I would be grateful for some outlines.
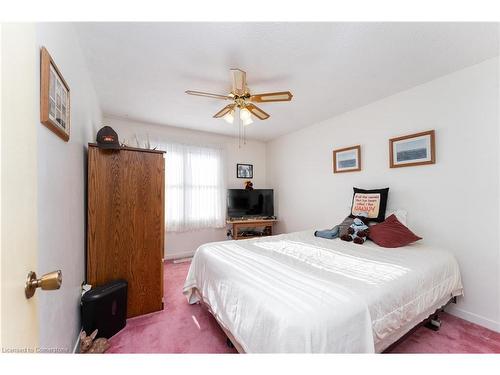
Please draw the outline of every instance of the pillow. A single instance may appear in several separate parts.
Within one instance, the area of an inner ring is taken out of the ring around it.
[[[354,192],[352,202],[350,218],[364,214],[367,214],[369,221],[381,222],[385,220],[385,216],[387,201],[389,188],[367,190],[354,187],[353,190]]]
[[[394,214],[400,223],[401,223],[405,226],[407,226],[407,211],[399,209],[394,209],[396,210],[389,210],[389,213],[386,215],[386,219],[390,216]]]
[[[388,217],[384,222],[370,227],[368,238],[381,247],[392,248],[400,247],[408,245],[423,238],[417,236],[405,226],[399,222],[394,214]]]

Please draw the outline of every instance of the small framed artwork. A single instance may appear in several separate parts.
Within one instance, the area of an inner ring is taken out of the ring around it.
[[[435,130],[423,132],[395,138],[389,139],[390,168],[394,168],[412,166],[431,164],[435,164]]]
[[[42,46],[41,53],[40,80],[40,122],[51,130],[66,142],[70,139],[70,91],[69,87],[55,63],[46,49]]]
[[[253,165],[249,164],[237,164],[237,178],[241,178],[252,179],[253,177]]]
[[[361,149],[360,145],[339,149],[333,151],[333,172],[338,173],[360,171],[361,169]]]

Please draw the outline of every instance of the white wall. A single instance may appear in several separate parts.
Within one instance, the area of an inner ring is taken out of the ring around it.
[[[72,349],[80,327],[79,301],[81,284],[84,279],[86,234],[85,233],[86,209],[86,144],[94,138],[95,131],[101,126],[101,113],[95,92],[81,52],[75,32],[71,24],[57,23],[41,23],[36,26],[37,43],[35,52],[37,56],[36,77],[37,92],[39,92],[39,48],[45,45],[70,87],[71,97],[71,130],[70,139],[67,144],[37,120],[38,138],[38,209],[39,231],[39,274],[59,269],[63,272],[63,284],[59,291],[40,293],[40,343],[42,347]],[[37,107],[39,104],[39,96],[37,95]]]
[[[104,124],[111,126],[118,133],[120,141],[132,146],[136,146],[135,135],[146,137],[148,134],[151,140],[158,140],[223,148],[225,152],[226,188],[243,188],[245,179],[236,179],[236,163],[253,163],[254,173],[253,183],[255,188],[267,188],[266,171],[266,145],[262,142],[248,140],[246,144],[239,148],[238,139],[232,137],[156,124],[151,124],[110,116],[105,116]],[[170,232],[166,233],[165,250],[165,257],[169,259],[192,255],[199,245],[204,243],[222,240],[226,239],[226,229],[207,229],[193,232],[174,233]]]
[[[466,295],[452,311],[456,314],[480,324],[500,331],[500,319],[499,238],[496,230],[484,230],[499,227],[499,118],[498,107],[499,65],[495,58],[416,87],[355,110],[284,136],[267,144],[267,172],[269,187],[275,189],[275,205],[280,223],[278,230],[286,232],[312,228],[323,229],[339,223],[349,212],[353,186],[365,188],[390,187],[388,207],[407,209],[409,227],[424,238],[424,242],[447,248],[455,254],[460,264]],[[436,165],[389,169],[388,164],[388,138],[430,129],[436,129],[436,153],[437,161]],[[332,149],[361,144],[363,171],[339,174],[332,174]]]

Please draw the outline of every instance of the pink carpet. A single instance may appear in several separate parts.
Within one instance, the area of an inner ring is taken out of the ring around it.
[[[165,307],[163,311],[135,318],[129,319],[126,328],[110,339],[111,347],[107,353],[236,353],[234,349],[227,347],[225,335],[211,315],[199,305],[189,305],[182,293],[182,288],[190,263],[183,263],[175,264],[169,261],[165,265],[164,279]],[[390,350],[391,353],[500,353],[500,334],[445,313],[442,316],[442,326],[438,333],[424,327],[420,327],[401,341]]]

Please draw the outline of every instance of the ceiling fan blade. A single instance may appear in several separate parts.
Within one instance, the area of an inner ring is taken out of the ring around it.
[[[245,94],[247,90],[246,85],[246,72],[239,69],[231,69],[232,81],[232,93],[236,95],[241,96]]]
[[[249,103],[251,104],[247,104],[245,108],[246,108],[254,115],[261,120],[264,120],[270,117],[270,115],[265,112],[258,107],[253,104]]]
[[[232,97],[225,95],[216,94],[204,92],[189,90],[188,90],[184,93],[191,95],[207,97],[226,100],[232,99]]]
[[[293,95],[292,93],[288,91],[283,91],[285,92],[275,92],[259,94],[252,95],[250,98],[250,101],[257,102],[272,102],[291,101]]]
[[[222,117],[233,110],[236,105],[237,104],[229,104],[222,109],[213,116],[215,118],[220,118]]]

